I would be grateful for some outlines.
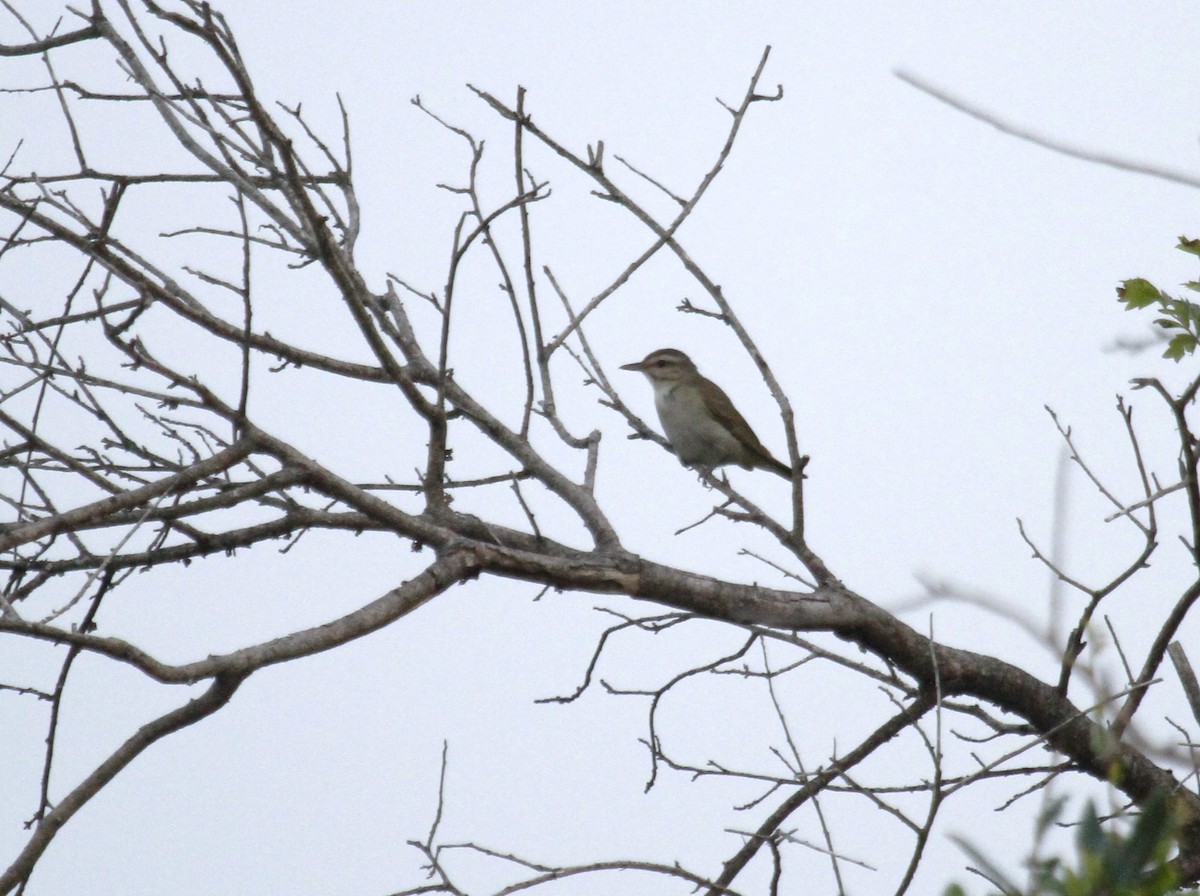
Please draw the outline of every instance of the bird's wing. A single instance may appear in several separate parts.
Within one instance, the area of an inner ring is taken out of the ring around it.
[[[735,407],[724,391],[712,383],[712,406],[710,410],[715,418],[720,422],[751,452],[766,462],[777,463],[760,441],[745,419]]]

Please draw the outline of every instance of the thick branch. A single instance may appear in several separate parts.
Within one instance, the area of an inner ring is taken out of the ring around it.
[[[99,38],[101,34],[100,30],[94,23],[87,27],[63,34],[49,37],[29,43],[12,45],[0,44],[0,57],[14,57],[40,54],[57,48],[84,41]]]

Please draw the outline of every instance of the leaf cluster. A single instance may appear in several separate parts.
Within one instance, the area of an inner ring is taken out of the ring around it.
[[[1015,885],[976,849],[963,845],[1004,896],[1018,896],[1026,892],[1031,896],[1164,896],[1177,892],[1178,878],[1169,859],[1175,849],[1179,826],[1167,799],[1159,794],[1144,805],[1130,826],[1120,829],[1110,823],[1107,830],[1093,803],[1089,801],[1078,823],[1076,867],[1071,867],[1061,856],[1033,860],[1033,881],[1028,890]],[[1057,821],[1066,799],[1060,799],[1052,804],[1040,819],[1038,840]],[[966,890],[957,884],[947,887],[946,896],[966,896]]]
[[[1154,306],[1161,315],[1154,323],[1170,336],[1164,357],[1177,361],[1194,352],[1200,342],[1200,305],[1187,299],[1170,295],[1142,277],[1125,280],[1117,290],[1118,299],[1129,310],[1140,310]],[[1200,256],[1200,240],[1181,236],[1176,248],[1190,254]],[[1200,292],[1200,281],[1188,281],[1181,285],[1193,292]]]

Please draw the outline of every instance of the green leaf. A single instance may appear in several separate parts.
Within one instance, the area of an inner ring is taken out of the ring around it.
[[[1163,300],[1163,294],[1152,284],[1141,277],[1125,280],[1117,290],[1119,301],[1125,304],[1127,310],[1141,309]]]
[[[1077,841],[1080,851],[1085,854],[1097,855],[1102,853],[1107,844],[1107,839],[1104,834],[1093,804],[1089,801],[1084,810],[1077,832]]]
[[[1200,240],[1186,237],[1187,236],[1180,236],[1177,248],[1191,254],[1200,256]]]
[[[951,836],[952,840],[965,852],[991,882],[1000,887],[1004,894],[1020,894],[1021,890],[1016,884],[1009,880],[1005,874],[987,857],[979,850],[962,838]]]
[[[1035,838],[1040,839],[1053,827],[1057,824],[1070,798],[1064,794],[1051,798],[1039,814],[1036,821]]]
[[[1178,896],[1176,874],[1169,861],[1177,845],[1178,820],[1170,798],[1160,793],[1147,801],[1136,815],[1101,820],[1093,803],[1089,802],[1083,809],[1076,831],[1076,855],[1070,865],[1058,857],[1037,857],[1027,864],[1032,876],[1028,886],[1016,889],[1000,876],[991,874],[991,863],[961,839],[955,838],[988,878],[1008,896]],[[1057,818],[1062,810],[1060,804],[1051,806],[1041,821]],[[942,896],[966,896],[966,889],[954,884]]]
[[[1118,846],[1119,868],[1132,875],[1129,879],[1133,880],[1140,876],[1145,868],[1160,857],[1160,846],[1169,840],[1173,833],[1172,820],[1168,803],[1159,793],[1144,807],[1127,839]]]
[[[1182,333],[1175,336],[1169,341],[1168,346],[1164,353],[1164,357],[1174,360],[1178,362],[1187,354],[1193,353],[1197,346],[1197,337],[1187,333]]]
[[[1194,291],[1200,292],[1200,281],[1185,281],[1182,285],[1191,290]]]

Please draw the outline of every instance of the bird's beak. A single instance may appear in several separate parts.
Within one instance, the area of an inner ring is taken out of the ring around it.
[[[621,364],[620,369],[640,372],[644,370],[644,362],[640,361],[622,365]]]

